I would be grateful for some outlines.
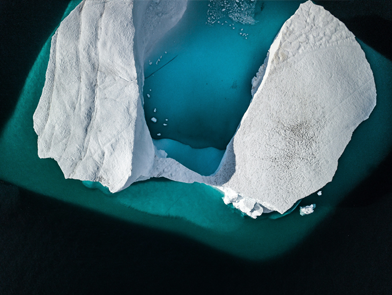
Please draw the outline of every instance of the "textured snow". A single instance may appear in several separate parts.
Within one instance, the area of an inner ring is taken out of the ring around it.
[[[364,120],[368,118],[376,103],[376,90],[372,72],[363,52],[352,33],[337,19],[321,7],[309,1],[300,6],[296,13],[284,24],[270,48],[267,61],[260,71],[263,80],[255,92],[252,102],[244,116],[227,152],[226,162],[222,164],[222,173],[229,170],[228,165],[236,171],[228,176],[222,175],[219,185],[230,188],[243,196],[252,198],[265,207],[282,213],[289,209],[296,201],[305,197],[316,191],[332,180],[338,164],[338,160],[351,138],[353,131]]]
[[[364,53],[350,31],[327,11],[309,1],[301,5],[297,11],[283,26],[272,44],[265,61],[252,82],[252,101],[226,151],[218,169],[211,176],[203,176],[185,167],[155,147],[146,124],[143,109],[143,59],[161,36],[178,22],[186,8],[186,1],[123,1],[85,0],[62,22],[52,40],[51,53],[42,96],[34,116],[34,128],[38,136],[38,155],[42,158],[55,158],[66,178],[100,182],[112,192],[120,191],[135,182],[155,177],[165,177],[176,181],[206,183],[225,192],[224,200],[253,218],[272,210],[284,213],[299,200],[317,191],[331,180],[337,168],[338,160],[357,126],[369,116],[376,103],[376,93],[373,75]]]

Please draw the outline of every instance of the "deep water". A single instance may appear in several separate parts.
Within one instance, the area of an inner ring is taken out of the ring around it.
[[[206,185],[177,183],[162,179],[156,179],[135,184],[120,193],[108,196],[97,190],[86,189],[79,180],[65,180],[57,164],[51,159],[39,159],[37,155],[37,137],[32,127],[32,115],[38,103],[44,82],[49,53],[49,42],[44,46],[29,74],[14,111],[4,128],[0,140],[0,178],[28,190],[135,224],[180,234],[189,237],[223,252],[243,258],[258,260],[272,259],[294,248],[316,228],[322,221],[333,213],[340,202],[377,168],[391,150],[392,143],[391,132],[392,95],[390,90],[392,83],[392,63],[368,45],[360,42],[373,69],[378,93],[377,105],[369,120],[359,126],[339,162],[339,168],[332,182],[323,189],[323,197],[311,196],[303,201],[303,205],[317,203],[315,214],[301,218],[297,211],[279,220],[245,218],[222,202],[220,193]],[[152,137],[161,132],[161,138],[173,139],[196,148],[214,147],[222,150],[233,134],[250,101],[250,81],[262,63],[269,47],[283,22],[297,10],[299,2],[291,1],[265,2],[264,9],[254,16],[258,22],[254,25],[235,24],[235,30],[229,24],[209,26],[202,17],[207,1],[190,1],[190,9],[182,22],[188,22],[172,30],[158,45],[147,61],[145,72],[147,78],[153,71],[157,71],[145,81],[145,94],[151,89],[151,98],[145,98],[145,111]],[[148,119],[154,115],[159,119],[155,125]],[[72,1],[65,15],[79,2]],[[173,60],[163,68],[158,69],[169,60]],[[168,126],[159,125],[168,119]],[[239,32],[248,34],[246,40]],[[162,54],[162,58],[157,66],[156,61]]]

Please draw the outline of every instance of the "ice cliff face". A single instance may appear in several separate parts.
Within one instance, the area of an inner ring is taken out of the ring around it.
[[[153,177],[163,177],[182,182],[202,182],[219,188],[225,192],[225,203],[231,203],[247,214],[253,217],[272,210],[284,213],[297,201],[318,190],[331,180],[337,168],[337,162],[357,126],[369,116],[376,103],[376,92],[372,72],[363,52],[350,31],[327,11],[309,1],[301,5],[295,14],[284,24],[272,45],[264,64],[252,82],[253,99],[225,153],[220,166],[213,176],[202,176],[180,164],[155,148],[145,121],[142,104],[143,60],[158,38],[177,23],[186,9],[186,1],[99,1],[85,0],[63,21],[52,40],[51,54],[42,96],[34,116],[34,128],[38,136],[38,153],[41,158],[55,158],[67,178],[101,182],[113,192],[121,190],[135,182]]]

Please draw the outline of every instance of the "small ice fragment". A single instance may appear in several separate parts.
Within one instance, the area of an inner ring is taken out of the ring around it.
[[[148,98],[150,98],[150,94],[146,94]]]
[[[232,28],[235,29],[235,27]]]
[[[149,65],[152,65],[152,63],[153,62],[149,61]]]
[[[150,93],[152,90],[153,89],[149,89]]]
[[[157,110],[155,107],[153,111],[155,114]]]
[[[219,187],[219,190],[223,192],[224,194],[223,200],[226,205],[239,201],[243,198],[237,194],[235,191],[229,188]]]
[[[227,9],[223,8],[222,11],[225,11]]]
[[[164,124],[162,125],[166,127],[168,125],[166,123],[162,123]]]
[[[165,51],[165,54],[167,54],[167,51]]]
[[[157,119],[154,117],[153,118],[152,116],[151,121],[155,123],[157,122]]]
[[[168,119],[165,119],[165,121],[168,121]]]
[[[161,136],[161,133],[158,133],[157,136]]]
[[[259,203],[255,203],[254,207],[253,208],[249,214],[248,215],[254,219],[255,219],[259,216],[263,214],[263,208]]]
[[[256,204],[255,200],[246,198],[244,198],[239,201],[234,203],[233,202],[233,206],[243,212],[247,214],[248,215],[250,215],[250,213],[254,207],[255,203]]]
[[[243,31],[243,28],[240,30]]]
[[[163,56],[160,56],[160,60],[162,57]]]
[[[323,195],[322,194],[322,191],[318,191],[317,194],[319,196]]]
[[[306,215],[308,215],[314,212],[315,207],[316,209],[316,204],[312,204],[307,206],[301,207],[300,208],[300,214],[301,216]]]

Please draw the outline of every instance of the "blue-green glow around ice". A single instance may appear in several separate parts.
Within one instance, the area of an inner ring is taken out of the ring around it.
[[[312,196],[304,200],[301,206],[316,202],[317,208],[314,214],[301,218],[296,209],[293,213],[277,220],[243,218],[238,212],[221,202],[222,193],[202,184],[187,184],[158,179],[137,183],[119,193],[108,195],[97,189],[88,189],[80,181],[66,180],[56,162],[51,159],[39,159],[37,155],[37,137],[33,129],[32,117],[39,100],[44,83],[50,45],[49,40],[43,48],[29,74],[13,115],[6,125],[0,138],[0,178],[35,192],[66,202],[74,204],[131,222],[181,234],[233,255],[250,259],[264,260],[286,252],[296,246],[306,235],[310,234],[323,219],[333,212],[333,208],[383,160],[392,147],[392,95],[390,89],[392,82],[392,63],[365,44],[360,43],[374,72],[378,96],[377,105],[370,118],[358,127],[339,162],[339,166],[333,181],[324,188],[322,197]],[[162,132],[162,137],[174,139],[194,147],[215,147],[221,149],[233,132],[249,102],[250,80],[264,60],[267,51],[274,37],[285,20],[294,13],[300,3],[292,1],[266,2],[264,10],[255,17],[259,22],[253,26],[239,26],[249,33],[248,39],[241,38],[239,31],[223,26],[218,28],[199,23],[189,33],[173,30],[170,34],[178,34],[177,44],[168,44],[168,39],[162,40],[149,59],[160,57],[166,49],[168,57],[179,54],[175,60],[146,80],[144,92],[152,89],[151,98],[146,100],[146,117],[154,115],[153,108],[157,108],[158,123],[168,118],[168,126],[150,125],[150,130],[154,138],[158,132]],[[212,158],[209,168],[192,167],[197,163],[183,157],[181,149],[186,147],[166,141],[170,156],[195,169],[208,169],[203,173],[209,173],[220,157],[219,152]],[[213,47],[200,49],[208,43],[215,47],[217,38],[222,38],[222,46],[213,54]],[[186,83],[197,83],[193,94],[189,97],[189,90]],[[195,1],[189,4],[200,10],[203,2]],[[72,1],[65,15],[76,6],[79,1]],[[181,73],[186,73],[192,78],[181,80]],[[211,64],[220,56],[224,56],[224,60]],[[146,66],[146,77],[153,68]],[[236,79],[237,87],[231,87]],[[232,69],[225,68],[227,62]],[[207,131],[207,137],[201,136]]]

